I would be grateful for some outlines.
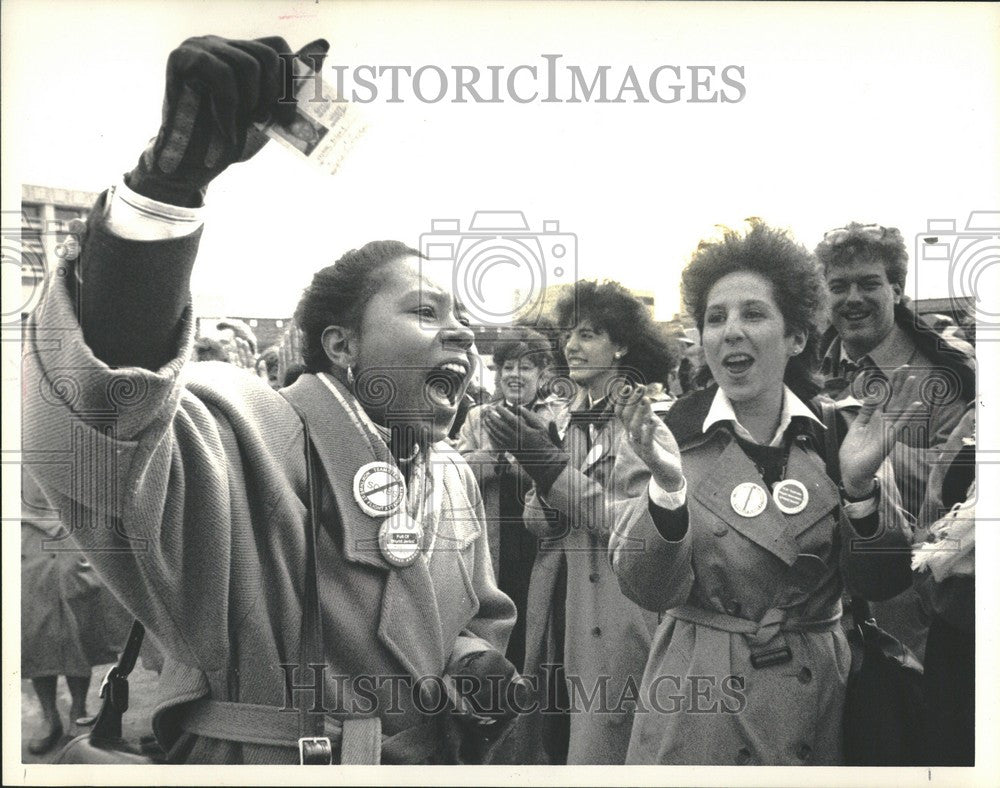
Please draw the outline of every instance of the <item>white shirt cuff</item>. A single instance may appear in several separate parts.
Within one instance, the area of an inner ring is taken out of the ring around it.
[[[147,241],[170,240],[190,235],[203,225],[203,208],[187,208],[160,202],[136,193],[121,181],[112,187],[107,209],[106,222],[108,229],[117,236],[130,240]]]
[[[648,489],[650,500],[656,505],[662,508],[670,510],[675,510],[683,506],[686,502],[686,479],[682,482],[682,486],[679,490],[672,492],[665,490],[651,477],[648,485]]]
[[[873,494],[871,498],[855,502],[844,502],[843,509],[848,518],[855,520],[861,519],[870,515],[876,511],[879,498],[878,494]]]

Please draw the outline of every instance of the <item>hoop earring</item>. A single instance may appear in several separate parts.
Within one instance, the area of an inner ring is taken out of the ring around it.
[[[348,386],[353,389],[355,382],[355,375],[352,367],[348,366],[346,376]]]

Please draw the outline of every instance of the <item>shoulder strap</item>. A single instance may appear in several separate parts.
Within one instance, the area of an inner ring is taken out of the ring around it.
[[[305,542],[306,556],[302,624],[300,643],[300,670],[304,671],[307,665],[321,666],[325,664],[323,645],[322,619],[319,610],[317,556],[317,534],[321,510],[321,493],[319,463],[304,415],[299,412],[303,424],[309,501],[309,510],[305,519]],[[324,736],[323,714],[311,714],[309,704],[302,702],[299,706],[300,736]],[[335,500],[331,510],[333,518],[340,517]]]
[[[825,427],[824,433],[825,447],[825,463],[828,476],[838,486],[841,482],[841,478],[839,458],[840,436],[835,403],[827,397],[817,397],[816,401],[821,411],[821,417]]]
[[[840,440],[837,410],[834,402],[826,397],[817,398],[825,428],[825,460],[828,477],[836,484],[840,486],[841,480],[839,457]],[[856,624],[871,618],[871,611],[868,602],[859,596],[851,594],[851,615]]]
[[[144,636],[144,626],[136,619],[132,625],[126,645],[120,656],[117,664],[107,673],[100,689],[100,695],[103,700],[102,705],[90,734],[91,741],[100,740],[117,740],[122,738],[122,717],[128,707],[129,699],[128,677],[136,663]]]

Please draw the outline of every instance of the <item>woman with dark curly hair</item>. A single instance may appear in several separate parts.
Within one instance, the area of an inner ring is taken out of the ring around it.
[[[628,763],[751,764],[836,764],[842,762],[842,717],[850,654],[840,622],[844,585],[870,600],[892,596],[910,583],[906,551],[910,537],[891,480],[881,485],[875,478],[889,447],[883,437],[896,415],[883,414],[876,399],[866,401],[851,426],[839,424],[841,487],[828,475],[825,464],[825,431],[814,378],[817,317],[823,305],[823,285],[815,258],[783,232],[754,219],[747,234],[727,230],[721,240],[701,243],[681,278],[685,304],[699,327],[707,364],[717,384],[678,401],[661,423],[640,390],[618,409],[633,449],[652,471],[648,492],[622,506],[611,544],[612,565],[625,595],[661,616],[638,697],[650,713],[637,716],[628,751]]]
[[[567,327],[563,349],[570,379],[553,380],[553,389],[575,386],[568,427],[563,437],[522,409],[519,419],[504,409],[486,415],[485,424],[498,445],[520,446],[512,451],[535,483],[525,506],[524,521],[541,539],[529,590],[525,673],[538,683],[542,713],[530,720],[542,726],[533,742],[545,750],[540,760],[556,763],[624,763],[633,715],[626,698],[638,685],[657,620],[623,596],[607,566],[607,545],[617,503],[644,493],[650,477],[648,469],[631,449],[621,423],[614,418],[613,401],[623,386],[665,381],[673,359],[666,338],[660,334],[645,305],[618,283],[585,281],[563,295],[556,308],[557,325]]]

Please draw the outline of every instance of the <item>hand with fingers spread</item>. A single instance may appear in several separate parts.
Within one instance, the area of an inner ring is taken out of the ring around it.
[[[230,363],[244,369],[251,370],[255,370],[255,357],[250,344],[246,339],[236,336],[228,350],[229,359]]]
[[[189,38],[173,51],[168,58],[162,121],[159,133],[142,155],[134,170],[125,177],[128,186],[143,195],[159,201],[189,207],[198,207],[209,182],[234,162],[247,160],[262,148],[268,139],[252,123],[274,120],[287,125],[295,117],[295,101],[285,96],[286,84],[285,69],[291,67],[291,50],[283,38],[273,37],[251,40],[232,40],[214,36]],[[315,70],[319,69],[329,47],[326,41],[317,40],[295,54]]]
[[[870,396],[866,398],[843,440],[839,454],[844,491],[852,498],[862,498],[871,493],[875,484],[875,474],[899,436],[899,428],[927,408],[920,398],[918,377],[910,373],[909,368],[904,365],[895,371],[889,380],[883,384],[882,396]]]
[[[640,385],[633,389],[627,386],[622,392],[622,401],[616,404],[615,413],[625,428],[631,448],[648,467],[658,485],[666,491],[673,492],[680,490],[684,483],[679,448],[670,430],[652,410],[652,399],[645,394],[646,388]]]

